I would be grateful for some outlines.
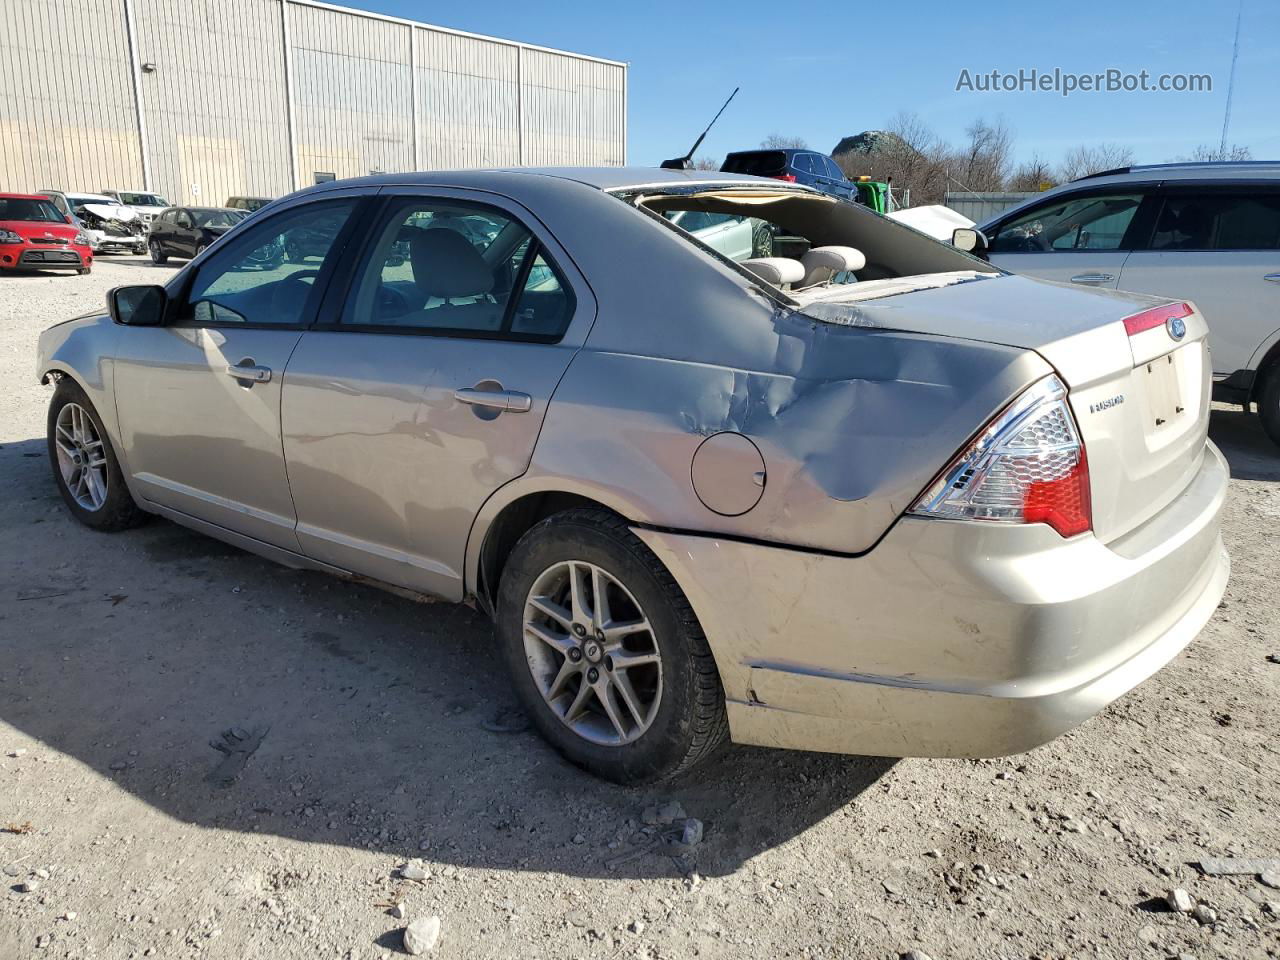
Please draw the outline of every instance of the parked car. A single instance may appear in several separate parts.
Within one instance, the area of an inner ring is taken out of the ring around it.
[[[725,172],[772,178],[813,187],[822,192],[841,199],[854,200],[858,198],[857,185],[848,179],[831,156],[807,149],[762,149],[729,153],[720,169]]]
[[[570,760],[615,781],[643,782],[687,771],[723,741],[882,755],[991,756],[1027,750],[1078,724],[1175,657],[1213,614],[1230,568],[1218,530],[1228,468],[1207,436],[1210,382],[1204,318],[1188,303],[1058,285],[1008,274],[884,217],[793,183],[697,172],[607,168],[386,175],[313,187],[242,223],[163,286],[117,287],[105,313],[57,324],[40,337],[38,374],[56,382],[48,420],[54,480],[73,517],[98,530],[124,530],[153,512],[285,563],[478,606],[495,617],[501,657],[532,723]],[[672,222],[679,212],[710,211],[773,224],[794,256],[723,255]],[[304,234],[315,252],[308,262],[252,271],[254,250]]]
[[[224,205],[226,208],[243,210],[252,213],[264,207],[272,202],[271,198],[261,197],[237,196],[233,196],[228,199]]]
[[[91,273],[93,254],[87,235],[73,221],[71,217],[59,211],[46,196],[30,194],[0,193],[0,271],[11,272],[42,269],[71,269],[80,274]]]
[[[205,249],[247,216],[244,211],[204,207],[173,207],[165,210],[152,221],[147,245],[153,262],[164,265],[170,257],[190,259],[200,255]],[[273,247],[275,253],[267,259],[279,261],[279,247]]]
[[[54,190],[40,190],[41,194],[49,198],[62,214],[71,216],[73,222],[88,236],[93,253],[127,252],[139,254],[146,252],[146,230],[141,219],[132,209],[125,207],[113,198],[104,195],[67,193]]]
[[[981,225],[990,262],[1009,270],[1058,281],[1193,300],[1209,320],[1215,398],[1247,406],[1255,402],[1270,439],[1280,445],[1280,162],[1190,163],[1126,167],[1074,181],[1035,197]]]
[[[129,191],[101,190],[102,194],[113,198],[123,205],[132,209],[142,218],[144,225],[149,226],[152,220],[164,209],[170,206],[169,202],[160,194],[144,191]]]

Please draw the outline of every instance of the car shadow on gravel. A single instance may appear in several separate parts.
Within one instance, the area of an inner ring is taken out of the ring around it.
[[[499,732],[513,703],[486,617],[463,605],[419,603],[319,574],[292,571],[162,520],[122,534],[97,534],[72,522],[49,480],[43,439],[0,446],[0,480],[11,494],[0,506],[0,632],[6,636],[0,671],[0,718],[34,741],[21,745],[54,761],[42,790],[75,793],[80,804],[117,796],[95,777],[105,778],[163,814],[194,825],[376,851],[394,858],[423,857],[432,869],[547,871],[582,877],[636,877],[729,874],[766,849],[793,841],[812,825],[831,816],[854,816],[849,803],[876,784],[894,761],[729,747],[681,782],[636,790],[604,783],[564,763],[531,729]],[[672,799],[705,824],[705,839],[690,850],[677,850],[642,832],[644,807]],[[75,759],[93,773],[68,768],[43,746]],[[235,778],[224,787],[216,776],[230,772]]]
[[[1214,409],[1211,414],[1210,437],[1219,447],[1228,461],[1233,477],[1253,481],[1280,481],[1280,448],[1271,441],[1264,431],[1258,416],[1237,408],[1227,409]]]

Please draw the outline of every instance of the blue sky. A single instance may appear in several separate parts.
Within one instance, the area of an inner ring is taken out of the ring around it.
[[[753,147],[771,133],[803,137],[813,148],[829,151],[841,136],[884,126],[899,110],[914,111],[939,134],[957,143],[975,117],[1003,118],[1015,133],[1018,159],[1037,154],[1054,164],[1073,144],[1111,141],[1130,145],[1138,162],[1163,162],[1187,154],[1198,144],[1220,141],[1238,0],[1210,3],[1181,0],[1078,0],[1070,4],[992,2],[968,4],[922,0],[910,4],[766,3],[750,0],[712,5],[651,0],[643,5],[599,2],[535,4],[502,0],[439,4],[410,0],[339,0],[343,5],[629,62],[629,162],[646,166],[685,152],[735,85],[742,89],[699,152],[720,159],[730,150]],[[1280,88],[1280,2],[1245,0],[1228,141],[1250,146],[1256,160],[1280,156],[1275,94]],[[1056,68],[1081,74],[1108,70],[1211,74],[1211,93],[1007,93],[955,92],[962,68],[972,73]]]

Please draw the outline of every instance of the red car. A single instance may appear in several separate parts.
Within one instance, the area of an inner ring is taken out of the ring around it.
[[[93,256],[89,238],[44,196],[0,193],[0,271],[48,269],[73,269],[80,275],[91,271]]]

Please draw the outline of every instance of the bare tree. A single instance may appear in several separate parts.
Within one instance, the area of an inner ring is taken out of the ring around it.
[[[852,150],[836,155],[835,160],[850,178],[865,175],[891,182],[895,191],[909,190],[913,205],[941,203],[947,188],[946,164],[949,147],[916,114],[903,111],[894,116],[885,130],[868,132],[857,138],[871,145],[867,150]]]
[[[693,161],[693,169],[708,171],[718,171],[721,165],[713,158],[706,156],[696,157]]]
[[[1252,160],[1252,154],[1249,146],[1233,144],[1225,148],[1203,144],[1196,147],[1189,156],[1179,157],[1179,161],[1204,162],[1240,162]]]
[[[1133,163],[1133,153],[1131,149],[1120,144],[1108,143],[1090,145],[1080,145],[1068,151],[1060,169],[1060,179],[1065,182],[1099,172],[1128,166]]]
[[[1002,190],[1009,171],[1013,140],[1012,134],[1001,118],[992,123],[980,118],[967,127],[968,143],[954,154],[950,173],[964,188],[977,192]]]
[[[1008,190],[1018,192],[1035,192],[1047,189],[1058,184],[1058,180],[1050,164],[1035,153],[1029,160],[1018,165],[1013,171],[1006,184]]]
[[[786,136],[775,133],[769,135],[761,141],[760,148],[765,149],[808,149],[807,143],[802,137]]]

